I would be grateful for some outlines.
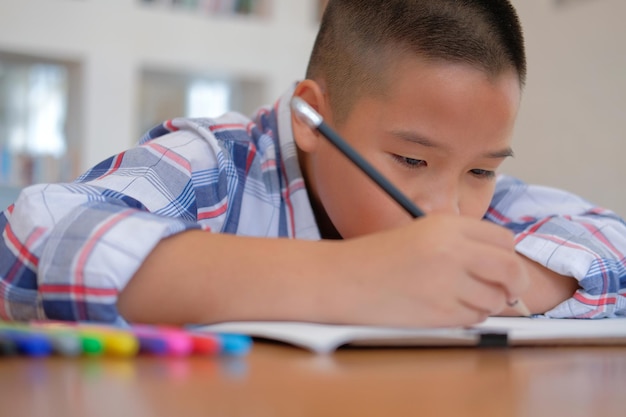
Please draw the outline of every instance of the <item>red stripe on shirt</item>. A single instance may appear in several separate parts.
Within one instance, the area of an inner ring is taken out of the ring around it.
[[[246,131],[249,136],[252,136],[252,131],[256,124],[253,122],[249,122],[246,126]]]
[[[272,159],[269,159],[261,164],[261,168],[265,171],[266,170],[271,169],[276,167],[276,161]]]
[[[39,286],[41,292],[49,295],[52,294],[59,294],[64,295],[69,293],[71,294],[85,296],[116,296],[119,291],[114,288],[102,288],[88,287],[80,285],[47,284],[43,284]]]
[[[303,179],[299,179],[291,183],[289,187],[290,193],[292,194],[299,190],[304,189],[305,189],[305,183]]]
[[[599,228],[587,223],[581,223],[584,228],[591,232],[593,236],[599,239],[603,244],[607,246],[616,257],[623,262],[625,262],[624,254],[619,251],[606,237]]]
[[[171,120],[167,120],[164,124],[165,127],[172,132],[177,131],[180,129],[175,126],[174,127],[172,120],[170,119]]]
[[[586,297],[582,294],[580,292],[576,292],[573,297],[575,299],[587,305],[594,306],[602,306],[614,304],[617,302],[617,297],[613,296],[605,295],[598,298],[590,298]]]
[[[201,220],[213,218],[217,217],[221,215],[227,211],[228,205],[225,201],[223,204],[216,208],[212,210],[204,212],[199,212],[198,215],[198,219]]]
[[[228,124],[218,124],[209,126],[210,132],[214,132],[218,130],[233,130],[237,129],[242,130],[246,130],[246,126],[240,123],[232,123]]]
[[[256,147],[252,142],[249,146],[248,156],[247,157],[246,163],[246,167],[245,171],[247,175],[256,155]]]
[[[14,233],[10,224],[7,224],[5,231],[5,235],[16,251],[18,259],[22,262],[27,261],[31,264],[36,268],[38,264],[39,259],[29,251],[28,247],[32,246],[33,242],[35,241],[44,233],[45,229],[40,227],[35,229],[29,236],[26,240],[25,244],[23,246],[17,237]]]
[[[20,276],[20,271],[25,265],[25,260],[32,264],[35,269],[37,268],[39,259],[28,250],[28,247],[33,245],[45,231],[45,229],[40,227],[35,229],[28,237],[24,245],[18,240],[12,229],[10,224],[6,224],[4,235],[9,242],[17,252],[17,260],[19,261],[14,262],[7,274],[1,281],[2,283],[11,284],[15,279],[15,278]],[[6,295],[1,297],[2,302],[0,303],[1,311],[0,315],[4,318],[9,320],[9,310],[5,300],[7,299]]]
[[[548,217],[539,221],[530,228],[527,230],[521,233],[516,237],[515,242],[516,244],[520,242],[525,238],[530,235],[531,235],[535,234],[538,229],[551,220],[551,219],[552,218]]]
[[[291,228],[291,232],[294,238],[296,238],[295,223],[295,218],[294,209],[291,200],[291,194],[289,185],[285,185],[283,192],[284,200],[288,210],[289,216],[289,223]],[[286,170],[283,162],[281,162],[281,170],[284,178],[287,179]]]
[[[107,170],[107,172],[100,177],[104,178],[113,173],[117,171],[121,165],[125,152],[122,152],[117,155],[114,158],[113,162],[113,166]]]
[[[511,219],[505,216],[494,208],[493,207],[489,207],[487,212],[494,217],[500,221],[507,223],[511,223]]]
[[[171,150],[156,143],[153,142],[149,142],[144,145],[154,150],[165,158],[175,163],[184,169],[188,172],[192,171],[191,170],[191,166],[188,160],[180,156]]]
[[[86,263],[94,248],[104,235],[122,220],[130,216],[135,211],[129,209],[114,215],[96,229],[91,235],[88,240],[84,245],[78,256],[77,264],[75,270],[74,279],[75,285],[68,286],[67,288],[72,290],[78,288],[84,287],[84,272]],[[84,304],[79,304],[78,319],[87,319],[87,317]],[[82,291],[72,292],[70,293],[74,295],[81,295],[86,294]]]

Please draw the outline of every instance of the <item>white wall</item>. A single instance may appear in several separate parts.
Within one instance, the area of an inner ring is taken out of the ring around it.
[[[0,50],[82,61],[83,67],[82,111],[83,169],[131,145],[137,138],[137,73],[142,65],[164,68],[219,72],[267,79],[265,102],[273,101],[291,81],[302,76],[315,33],[316,2],[312,0],[274,0],[274,14],[270,20],[226,19],[190,16],[186,13],[167,13],[139,8],[134,0],[0,0]],[[506,163],[503,170],[526,180],[568,189],[626,216],[626,166],[622,161],[626,153],[626,27],[626,0],[513,0],[525,28],[529,63],[529,74],[514,142],[516,158]]]
[[[504,166],[506,171],[529,181],[565,188],[626,216],[626,24],[626,1],[620,0],[513,0],[525,29],[529,74],[514,141],[515,158]]]
[[[265,96],[262,104],[273,102],[288,86],[290,82],[303,77],[316,29],[316,0],[272,0],[272,13],[269,19],[256,19],[245,16],[223,17],[198,16],[183,11],[157,10],[140,6],[137,0],[0,0],[0,50],[5,51],[80,62],[82,66],[82,127],[81,160],[82,170],[132,145],[138,139],[137,110],[138,74],[142,66],[164,69],[228,74],[232,76],[265,80]]]

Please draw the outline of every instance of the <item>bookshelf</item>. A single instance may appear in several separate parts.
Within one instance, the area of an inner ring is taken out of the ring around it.
[[[21,0],[17,2],[4,2],[0,16],[0,72],[17,59],[37,65],[41,62],[58,66],[67,72],[66,115],[63,129],[66,153],[60,156],[40,156],[9,149],[7,132],[1,117],[6,121],[6,103],[0,103],[0,184],[22,187],[30,183],[70,180],[100,161],[133,145],[151,122],[184,114],[179,91],[164,92],[178,83],[183,86],[198,82],[220,82],[230,89],[229,109],[248,113],[261,105],[271,103],[294,81],[303,76],[318,24],[318,0],[250,0],[246,1],[222,0]],[[156,110],[155,95],[169,106]],[[158,79],[165,80],[158,95],[159,86]]]
[[[166,9],[171,11],[195,14],[209,16],[231,16],[238,15],[251,16],[259,18],[269,17],[272,0],[136,0],[142,5],[146,7],[152,7]]]

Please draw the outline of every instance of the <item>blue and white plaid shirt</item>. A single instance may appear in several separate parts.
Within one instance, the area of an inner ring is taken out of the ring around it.
[[[116,308],[117,296],[154,247],[165,237],[190,229],[250,236],[320,239],[299,166],[291,129],[289,102],[291,90],[271,108],[262,108],[252,120],[233,112],[216,119],[172,119],[151,130],[136,147],[107,159],[70,184],[41,184],[26,188],[15,203],[0,215],[0,319],[11,320],[55,319],[124,323]],[[516,231],[518,252],[557,272],[577,278],[582,288],[571,298],[545,314],[549,317],[569,317],[592,318],[626,316],[626,224],[612,212],[596,207],[576,196],[554,189],[527,185],[513,178],[503,176],[498,179],[496,193],[485,218]]]

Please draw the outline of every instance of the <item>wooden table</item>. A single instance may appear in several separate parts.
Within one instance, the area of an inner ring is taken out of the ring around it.
[[[189,417],[198,416],[428,416],[533,417],[554,416],[581,417],[626,415],[626,347],[599,347],[483,349],[459,348],[437,349],[343,349],[330,356],[318,356],[297,348],[256,341],[251,354],[241,358],[157,358],[144,356],[132,359],[98,358],[71,359],[56,357],[42,359],[0,358],[0,417],[76,416]]]

